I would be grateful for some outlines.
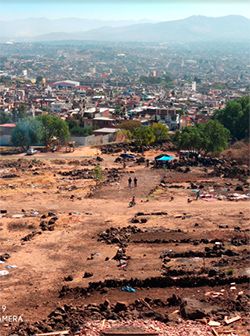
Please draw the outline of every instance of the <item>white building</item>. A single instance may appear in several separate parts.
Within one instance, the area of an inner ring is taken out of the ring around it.
[[[194,82],[196,81],[192,82],[192,91],[196,92],[196,82]]]

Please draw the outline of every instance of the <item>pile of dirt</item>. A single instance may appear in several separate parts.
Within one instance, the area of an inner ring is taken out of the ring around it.
[[[248,141],[239,141],[233,144],[230,148],[226,150],[221,153],[221,158],[226,159],[233,160],[237,161],[238,164],[242,164],[249,165],[249,161],[250,145],[248,139],[246,140]]]

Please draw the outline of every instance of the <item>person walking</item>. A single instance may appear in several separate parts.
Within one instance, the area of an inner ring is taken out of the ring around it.
[[[137,187],[137,179],[138,178],[134,177],[134,187]]]
[[[131,187],[132,182],[132,178],[130,176],[128,179],[128,186]]]
[[[199,188],[196,192],[196,199],[197,201],[200,197],[200,190]]]

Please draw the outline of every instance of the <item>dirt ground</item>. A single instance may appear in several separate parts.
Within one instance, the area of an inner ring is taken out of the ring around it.
[[[246,281],[237,280],[249,276],[250,270],[247,262],[248,250],[247,240],[249,232],[249,204],[248,200],[230,201],[226,199],[207,198],[195,200],[195,194],[190,187],[190,182],[206,185],[219,185],[222,191],[229,182],[232,193],[240,181],[210,176],[203,168],[192,168],[188,174],[149,167],[142,163],[128,162],[126,168],[113,161],[118,155],[101,155],[104,160],[100,162],[103,182],[77,175],[62,175],[73,170],[86,170],[89,175],[97,163],[96,158],[101,152],[96,149],[76,150],[73,154],[40,154],[30,157],[2,157],[0,161],[0,210],[7,210],[7,214],[2,211],[0,222],[0,258],[7,252],[10,257],[0,262],[0,270],[8,270],[9,274],[0,276],[0,308],[6,306],[1,315],[21,316],[24,321],[33,322],[46,318],[51,311],[64,304],[79,304],[100,303],[107,299],[112,303],[119,301],[130,303],[139,298],[167,298],[174,294],[184,298],[193,298],[205,301],[211,296],[211,292],[221,293],[218,304],[225,305],[232,301],[236,301],[240,292],[247,293],[248,285]],[[90,282],[103,282],[107,279],[122,280],[143,279],[166,276],[174,276],[175,284],[163,287],[143,286],[137,288],[135,293],[123,292],[119,286],[115,288],[105,286],[105,292],[93,291],[83,298],[74,294],[59,296],[62,286],[88,288]],[[120,267],[118,261],[113,259],[119,247],[119,243],[100,239],[100,234],[111,228],[125,228],[133,225],[141,230],[128,236],[126,250],[127,262],[125,267]],[[208,281],[205,285],[190,286],[181,285],[182,276],[209,277],[206,272],[210,269],[215,270],[220,277],[222,272],[231,279],[235,279],[235,284],[228,280],[218,285]],[[241,336],[246,335],[247,329],[245,312],[232,309],[230,317],[240,314],[242,319],[223,328]],[[205,249],[213,249],[217,241],[223,245],[224,253],[213,256],[205,254]],[[10,330],[17,322],[0,322],[0,336],[8,335]],[[53,217],[52,229],[42,230],[41,221],[47,222]],[[138,178],[138,187],[128,186],[129,176]],[[118,178],[108,177],[112,168],[118,169]],[[137,204],[132,207],[127,206],[133,195]],[[157,152],[146,152],[145,157],[151,159]],[[37,233],[29,239],[22,239],[33,232]],[[85,272],[92,273],[91,277],[82,278]],[[177,308],[169,308],[170,315]],[[73,281],[64,281],[70,275]],[[17,267],[6,268],[9,265]]]

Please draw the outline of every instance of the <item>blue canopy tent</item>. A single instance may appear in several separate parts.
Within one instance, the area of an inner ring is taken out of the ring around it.
[[[170,161],[174,160],[174,157],[170,155],[166,154],[162,154],[156,157],[155,158],[156,165],[157,167],[162,166],[166,166]]]
[[[169,161],[173,160],[173,157],[168,155],[165,155],[156,160],[159,161],[164,161],[162,162],[166,161]]]

